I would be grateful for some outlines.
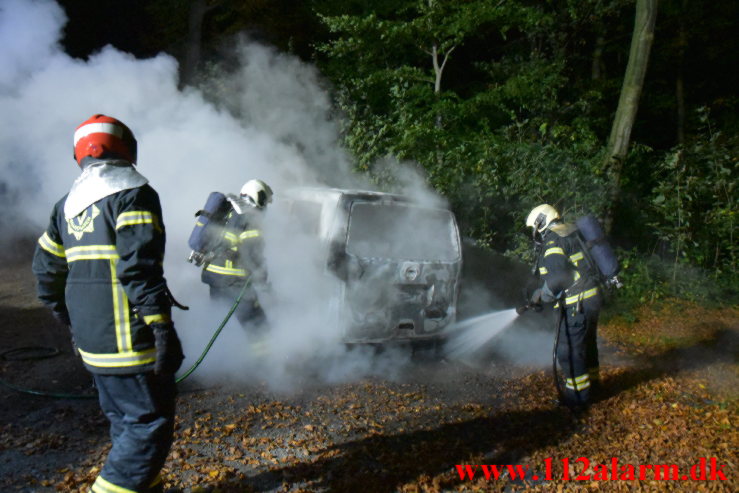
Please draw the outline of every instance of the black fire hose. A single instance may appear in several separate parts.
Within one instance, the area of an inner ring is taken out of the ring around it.
[[[555,387],[557,391],[559,400],[562,404],[566,402],[564,392],[561,385],[561,380],[558,373],[557,366],[557,355],[561,329],[561,325],[564,319],[564,313],[565,307],[562,299],[561,304],[558,310],[557,322],[555,328],[556,333],[553,346],[552,357],[552,373]]]
[[[39,346],[27,346],[8,350],[0,353],[0,360],[13,361],[21,361],[43,359],[53,357],[60,354],[59,349],[55,348]],[[176,383],[180,383],[192,374],[201,363],[209,351],[222,330],[235,311],[244,295],[251,281],[248,277],[239,294],[235,300],[231,308],[218,327],[198,359],[184,374],[176,378]],[[62,399],[94,399],[97,395],[85,394],[74,394],[42,391],[19,387],[0,378],[0,385],[18,392],[32,395]],[[36,352],[41,354],[23,356],[17,356],[27,352]]]
[[[39,346],[26,346],[8,350],[0,353],[0,359],[6,361],[24,361],[44,359],[54,357],[61,353],[59,349],[51,347]],[[87,394],[75,394],[55,392],[49,392],[30,389],[17,386],[4,380],[0,379],[0,384],[10,389],[15,391],[32,395],[64,399],[86,399],[95,398],[95,395]]]
[[[552,373],[554,384],[558,394],[559,402],[566,403],[564,392],[561,385],[561,381],[557,367],[557,357],[560,334],[560,328],[565,316],[565,311],[564,298],[559,301],[557,321],[555,327],[555,335],[552,353]],[[531,309],[539,313],[542,309],[542,304],[527,302],[529,303],[516,308],[516,312],[520,315]],[[570,358],[570,366],[572,371],[572,362]]]

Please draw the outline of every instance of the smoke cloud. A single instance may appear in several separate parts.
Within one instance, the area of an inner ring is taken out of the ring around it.
[[[109,45],[85,60],[69,57],[59,45],[66,18],[64,11],[52,0],[1,0],[0,5],[0,143],[0,204],[4,211],[0,227],[3,248],[24,237],[37,237],[46,226],[51,206],[65,194],[80,171],[72,159],[72,135],[75,127],[94,113],[104,113],[120,119],[133,129],[139,144],[138,169],[159,193],[168,237],[165,273],[175,297],[192,308],[189,312],[175,312],[175,322],[188,355],[185,364],[194,362],[227,310],[211,305],[198,268],[187,263],[187,238],[194,224],[194,214],[212,191],[237,193],[244,181],[258,177],[271,185],[278,201],[283,190],[307,186],[370,188],[370,184],[352,172],[352,161],[339,144],[339,126],[316,69],[295,58],[244,39],[235,48],[239,67],[227,73],[212,73],[201,89],[179,89],[177,60],[165,54],[140,60]],[[273,290],[261,299],[273,327],[265,347],[257,349],[235,319],[229,322],[196,375],[201,379],[258,379],[286,389],[307,379],[342,381],[374,373],[389,375],[407,358],[389,351],[378,357],[361,348],[347,352],[340,343],[341,327],[331,323],[331,300],[338,288],[325,274],[317,242],[288,230],[283,220],[267,212],[267,263]],[[403,191],[435,206],[445,202],[430,190],[417,170],[394,163]]]

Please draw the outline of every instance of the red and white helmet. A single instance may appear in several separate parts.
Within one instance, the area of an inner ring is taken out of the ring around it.
[[[91,156],[98,159],[108,152],[114,153],[135,164],[137,156],[137,142],[131,130],[119,120],[102,114],[96,114],[78,126],[74,134],[74,158],[79,164],[84,157]]]

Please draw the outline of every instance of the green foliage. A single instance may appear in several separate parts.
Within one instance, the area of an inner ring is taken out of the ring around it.
[[[530,208],[545,201],[557,206],[569,220],[587,212],[601,216],[608,207],[608,184],[600,166],[623,75],[633,21],[633,2],[625,0],[551,0],[544,2],[477,0],[400,0],[396,2],[354,0],[346,4],[322,0],[319,17],[331,34],[330,40],[317,45],[318,63],[335,86],[336,105],[346,116],[344,141],[357,157],[358,171],[369,174],[377,183],[391,187],[395,178],[387,157],[418,163],[431,185],[449,200],[465,235],[481,245],[525,259],[531,256],[530,240],[523,221]],[[705,110],[700,128],[688,128],[689,141],[681,148],[658,147],[647,139],[635,141],[624,165],[621,185],[623,192],[615,220],[616,242],[625,245],[624,255],[626,287],[620,296],[635,303],[675,296],[706,300],[735,298],[737,248],[734,233],[736,218],[736,132],[711,130]],[[668,64],[685,48],[676,29],[687,24],[689,34],[699,31],[683,8],[668,8],[665,22],[676,27],[667,46],[659,45],[654,58]],[[644,116],[647,129],[634,129],[662,140],[666,132],[662,112]],[[655,101],[674,106],[674,92],[664,89],[648,97],[646,106]],[[713,100],[712,107],[735,108],[737,99],[725,98]]]
[[[739,291],[737,287],[737,276],[719,274],[685,263],[675,265],[655,254],[646,256],[642,252],[635,250],[619,250],[618,254],[621,264],[621,272],[619,276],[625,286],[614,294],[620,311],[626,311],[645,303],[658,302],[669,299],[685,299],[707,305],[730,305],[739,302]]]
[[[654,168],[655,186],[649,198],[652,217],[651,226],[673,257],[675,273],[679,264],[693,264],[710,270],[717,274],[736,276],[738,248],[735,233],[737,222],[737,207],[736,186],[738,177],[737,156],[739,149],[739,137],[724,138],[722,134],[711,130],[707,110],[703,108],[699,110],[703,129],[683,148],[677,148],[667,153],[664,159],[656,163]]]
[[[387,168],[375,165],[386,156],[417,162],[425,169],[430,184],[449,199],[466,236],[496,249],[518,251],[524,215],[537,204],[547,200],[567,210],[602,212],[605,182],[596,173],[601,140],[591,124],[601,96],[595,88],[572,97],[566,33],[551,32],[564,16],[570,19],[566,26],[583,23],[571,14],[594,15],[597,2],[580,9],[571,3],[568,10],[556,10],[545,4],[517,2],[465,1],[400,1],[395,9],[373,9],[369,3],[346,14],[320,17],[335,37],[332,41],[319,45],[323,70],[337,84],[336,103],[346,116],[345,142],[358,158],[359,170],[370,174],[377,182],[392,180]]]

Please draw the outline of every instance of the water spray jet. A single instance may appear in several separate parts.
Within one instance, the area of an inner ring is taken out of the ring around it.
[[[503,331],[512,325],[512,323],[518,316],[517,309],[506,309],[491,312],[458,322],[447,331],[449,335],[445,347],[445,354],[452,359],[462,359],[478,350]]]

